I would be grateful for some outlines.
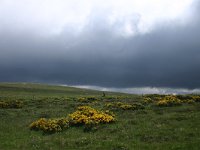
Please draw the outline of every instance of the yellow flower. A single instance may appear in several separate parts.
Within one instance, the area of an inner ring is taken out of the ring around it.
[[[102,111],[97,110],[88,106],[80,106],[82,107],[78,107],[77,111],[73,112],[75,113],[69,114],[69,119],[71,124],[77,125],[92,124],[107,123],[115,121],[114,116],[112,116]]]
[[[50,119],[40,118],[40,119],[30,124],[29,128],[33,130],[41,130],[45,132],[57,132],[69,127],[69,122],[67,118],[54,119]]]

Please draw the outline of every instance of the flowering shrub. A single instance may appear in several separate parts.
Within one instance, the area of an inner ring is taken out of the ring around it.
[[[138,103],[137,105],[137,103],[133,104],[124,103],[120,102],[114,102],[112,103],[108,103],[104,106],[111,108],[116,109],[131,110],[142,109],[145,107],[143,105]]]
[[[178,96],[180,100],[181,99],[183,102],[193,104],[191,103],[200,102],[200,96],[196,95],[182,95],[184,96],[180,95]]]
[[[50,119],[40,118],[40,119],[30,124],[29,128],[33,130],[41,130],[46,133],[52,133],[62,131],[64,129],[69,127],[69,122],[67,118],[54,119]]]
[[[96,101],[98,99],[94,97],[79,97],[78,100],[80,102],[87,102]]]
[[[90,101],[94,101],[98,99],[95,97],[88,97],[86,98]]]
[[[194,95],[192,97],[191,95],[191,100],[195,101],[196,102],[200,102],[200,96]]]
[[[186,103],[191,104],[195,103],[195,101],[191,99],[189,99],[185,101]]]
[[[149,97],[144,97],[143,99],[143,103],[146,104],[152,103],[154,101]]]
[[[146,100],[147,103],[151,103],[152,101],[152,103],[156,101],[158,101],[164,98],[166,95],[150,94],[148,94],[146,95],[143,96],[144,101],[143,99],[144,103]]]
[[[181,105],[182,103],[182,101],[175,96],[167,96],[162,99],[156,102],[156,105],[159,106],[168,106]]]
[[[82,102],[88,102],[88,101],[85,97],[81,97],[77,99],[79,100],[77,101]]]
[[[110,123],[115,121],[115,115],[111,112],[107,110],[105,112],[97,110],[88,106],[80,106],[74,113],[67,115],[69,116],[65,118],[55,119],[49,119],[41,118],[38,120],[30,124],[29,128],[32,130],[41,130],[46,133],[52,133],[61,131],[71,126],[78,125],[85,125],[85,127],[90,128],[94,126],[92,125],[96,125],[102,123]]]
[[[0,101],[0,108],[8,108],[8,103],[2,101],[1,103]]]
[[[80,106],[74,113],[70,114],[69,113],[69,118],[70,124],[75,125],[85,125],[92,124],[109,123],[115,121],[114,115],[112,115],[107,112],[100,111],[88,106]]]
[[[166,106],[177,105],[185,103],[188,104],[192,104],[196,102],[200,102],[200,96],[198,95],[158,95],[152,94],[154,95],[145,95],[143,99],[143,103],[146,104],[151,103],[155,103],[157,105],[164,106],[164,105]]]
[[[14,101],[1,101],[0,104],[0,108],[22,108],[23,102],[21,101],[16,100]]]

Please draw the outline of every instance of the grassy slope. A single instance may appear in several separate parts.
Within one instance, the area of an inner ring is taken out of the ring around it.
[[[73,127],[66,130],[66,131],[49,135],[43,135],[42,132],[31,131],[28,129],[28,125],[35,120],[42,117],[52,118],[65,116],[75,110],[77,106],[81,104],[79,101],[75,100],[76,97],[85,96],[95,96],[100,98],[103,92],[96,91],[73,88],[68,87],[50,86],[38,84],[12,84],[2,83],[0,86],[0,100],[19,99],[24,100],[24,107],[21,109],[0,109],[0,150],[20,149],[71,149],[69,150],[78,149],[120,150],[131,149],[186,149],[184,150],[193,149],[200,149],[200,103],[190,104],[186,104],[181,106],[160,108],[156,107],[148,107],[143,110],[133,111],[115,111],[117,118],[117,122],[112,124],[99,126],[98,130],[89,132],[84,132],[82,127]],[[130,101],[128,102],[142,101],[140,96],[115,93],[106,93],[107,97],[119,95],[121,97],[120,101]],[[96,104],[88,104],[100,109],[106,103],[103,99]]]
[[[14,83],[0,83],[0,92],[1,96],[23,96],[21,97],[28,96],[45,96],[43,97],[52,96],[76,96],[83,95],[81,96],[92,95],[96,96],[98,95],[102,95],[102,92],[93,90],[83,89],[71,87],[60,86],[50,85],[40,84]],[[119,93],[115,93],[107,92],[107,93],[112,95],[115,94],[119,95]]]

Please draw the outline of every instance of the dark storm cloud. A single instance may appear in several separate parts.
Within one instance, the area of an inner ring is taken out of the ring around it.
[[[8,28],[1,32],[0,39],[0,81],[27,81],[70,84],[77,85],[94,85],[110,87],[161,87],[184,88],[200,88],[200,67],[200,21],[198,9],[200,5],[196,6],[191,23],[184,26],[180,26],[172,23],[166,23],[158,24],[154,30],[145,34],[141,34],[131,37],[116,36],[111,29],[115,26],[108,26],[105,22],[103,17],[94,16],[88,23],[87,28],[83,29],[82,33],[77,36],[73,35],[67,26],[60,35],[49,37],[45,37],[39,36],[33,32],[26,30],[12,32]],[[139,20],[139,15],[134,20],[135,29]]]

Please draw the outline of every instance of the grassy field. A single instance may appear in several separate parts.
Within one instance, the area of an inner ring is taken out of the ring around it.
[[[93,150],[152,150],[166,150],[170,149],[177,150],[187,150],[191,149],[198,150],[200,149],[200,102],[187,99],[183,103],[182,97],[178,97],[182,101],[176,101],[176,105],[173,104],[168,106],[162,106],[158,104],[166,102],[155,99],[165,99],[165,96],[152,95],[147,96],[123,94],[119,93],[105,92],[105,96],[99,91],[88,90],[68,87],[46,85],[38,84],[8,83],[0,83],[0,102],[10,102],[18,100],[23,103],[21,107],[17,108],[0,108],[0,150],[34,150],[38,149],[45,150],[63,149],[72,150],[82,150],[86,149]],[[86,130],[85,126],[73,126],[59,132],[48,134],[41,131],[30,130],[29,125],[40,118],[54,118],[67,117],[69,113],[73,113],[79,106],[89,106],[98,110],[104,111],[109,110],[115,114],[115,121],[107,124],[100,124],[93,126],[90,130]],[[143,107],[137,109],[133,109],[128,107],[114,106],[119,104],[124,104],[130,106],[135,106],[136,104]]]

